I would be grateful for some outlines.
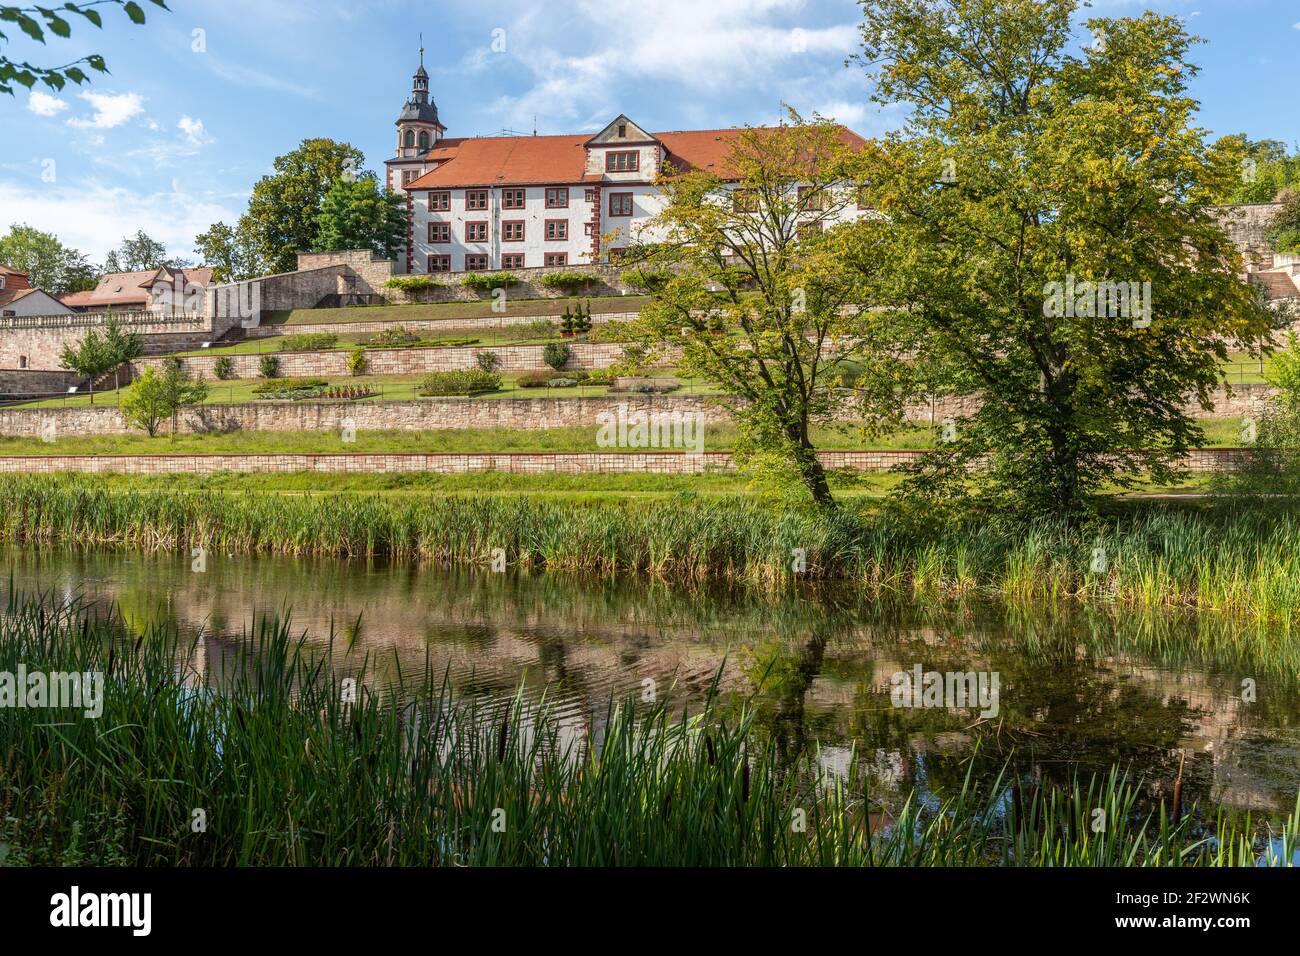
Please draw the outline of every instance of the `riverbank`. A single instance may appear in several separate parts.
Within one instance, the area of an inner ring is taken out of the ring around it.
[[[315,646],[292,638],[288,626],[264,619],[230,650],[219,673],[194,671],[195,649],[166,628],[152,627],[137,640],[123,640],[117,622],[64,606],[12,599],[0,624],[0,672],[99,674],[111,689],[51,720],[48,708],[15,708],[0,725],[0,856],[11,865],[785,865],[1180,865],[1209,866],[1273,864],[1293,858],[1300,835],[1300,809],[1279,829],[1197,808],[1180,795],[1178,779],[1138,782],[1117,771],[1088,779],[1004,776],[987,786],[964,782],[928,801],[908,792],[886,795],[843,783],[861,779],[858,757],[830,772],[814,745],[790,754],[756,731],[750,709],[723,721],[709,705],[684,718],[667,697],[654,704],[624,703],[579,724],[521,700],[489,706],[454,697],[432,667],[384,684],[341,642]],[[1100,808],[1107,826],[1091,826]]]
[[[838,579],[884,593],[936,598],[980,594],[1035,601],[1075,598],[1144,607],[1210,610],[1289,627],[1300,608],[1300,515],[1274,507],[1121,503],[1112,514],[1080,527],[1045,521],[1033,524],[906,514],[865,496],[847,497],[836,515],[760,497],[692,495],[521,494],[505,485],[500,493],[394,494],[352,492],[272,494],[189,485],[184,475],[139,486],[125,480],[111,484],[80,478],[13,476],[0,480],[0,539],[16,543],[60,543],[188,552],[196,548],[231,553],[258,553],[344,557],[381,556],[399,560],[574,571],[601,575],[648,574],[685,582],[729,580],[780,588],[795,580]]]

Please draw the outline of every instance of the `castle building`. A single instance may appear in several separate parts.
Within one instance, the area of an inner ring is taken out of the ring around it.
[[[655,181],[668,163],[676,170],[712,170],[727,179],[726,162],[742,128],[650,133],[622,113],[596,134],[447,138],[430,95],[422,59],[414,78],[412,93],[397,121],[397,151],[386,163],[388,188],[407,192],[410,225],[405,257],[394,271],[416,274],[500,270],[581,265],[616,257],[633,239],[654,240],[646,226],[663,208],[662,194]],[[866,141],[848,129],[841,130],[845,141],[860,145]]]

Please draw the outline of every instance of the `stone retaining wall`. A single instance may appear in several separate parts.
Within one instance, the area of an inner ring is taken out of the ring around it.
[[[496,354],[499,359],[498,372],[547,371],[543,345],[519,345],[515,346],[467,346],[426,348],[364,349],[368,362],[367,375],[407,375],[476,368],[478,352]],[[309,376],[348,376],[349,353],[346,349],[309,352],[272,352],[280,361],[280,374],[286,377]],[[622,356],[622,344],[570,343],[571,354],[566,368],[585,370],[608,368]],[[261,354],[230,354],[232,379],[260,378]],[[187,372],[212,380],[216,378],[215,366],[220,354],[184,357],[181,362]],[[132,364],[136,374],[149,367],[160,368],[164,359],[143,359]]]
[[[489,399],[436,398],[405,401],[272,401],[203,406],[182,411],[178,424],[183,433],[225,432],[239,430],[280,431],[330,431],[343,429],[345,421],[358,430],[431,430],[497,427],[530,430],[575,426],[597,427],[597,414],[615,412],[623,405],[629,413],[650,412],[687,415],[702,414],[707,425],[731,421],[726,399],[715,397],[626,395],[567,398],[538,397]],[[114,405],[0,409],[0,436],[37,437],[53,432],[59,435],[127,434],[136,431],[127,425]],[[1225,418],[1257,414],[1271,392],[1267,385],[1240,385],[1231,401],[1218,394],[1214,414]],[[969,414],[977,400],[970,397],[914,406],[907,411],[910,420],[921,423],[941,422],[945,417]],[[1195,404],[1187,410],[1196,417],[1210,417]]]
[[[522,326],[543,321],[553,322],[558,326],[563,316],[534,314],[520,315],[505,314],[478,317],[439,319],[426,319],[344,322],[285,325],[264,325],[246,330],[244,338],[264,338],[303,333],[331,333],[335,334],[372,333],[398,328],[414,331],[436,330],[443,332],[485,330]],[[593,325],[609,322],[628,321],[640,315],[636,310],[605,313],[595,313],[590,317]]]
[[[733,471],[735,467],[729,452],[602,452],[596,453],[380,454],[198,455],[74,456],[65,455],[0,457],[0,473],[48,473],[65,472],[151,474],[235,472],[279,473],[308,472],[351,474],[381,474],[407,472],[460,473],[491,471],[525,474],[651,473],[656,474],[701,474]],[[922,452],[907,450],[879,450],[875,451],[823,451],[817,455],[827,468],[882,473],[916,459]],[[1197,449],[1190,452],[1184,464],[1191,472],[1201,473],[1232,469],[1250,452],[1244,449]]]

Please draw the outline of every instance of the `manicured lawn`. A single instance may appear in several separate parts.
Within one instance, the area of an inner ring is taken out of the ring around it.
[[[228,433],[164,435],[154,438],[140,434],[66,437],[49,443],[36,438],[0,438],[0,456],[35,455],[258,454],[397,453],[559,452],[614,451],[619,449],[602,449],[597,443],[597,427],[572,427],[529,431],[504,428],[459,429],[415,431],[389,430],[359,431],[354,442],[345,442],[337,431],[258,432],[242,431]],[[852,426],[842,429],[818,428],[812,436],[819,448],[848,449],[867,447],[910,448],[928,447],[932,437],[929,428],[910,429],[877,441],[864,441]],[[706,426],[703,451],[725,451],[733,449],[738,432],[733,425]]]
[[[504,313],[493,310],[493,301],[489,295],[481,301],[420,304],[364,306],[334,309],[299,309],[264,313],[262,323],[288,326],[364,322],[401,322],[522,315],[559,315],[578,304],[589,305],[593,314],[640,310],[649,300],[648,296],[628,295],[624,296],[605,296],[525,299],[507,296]]]

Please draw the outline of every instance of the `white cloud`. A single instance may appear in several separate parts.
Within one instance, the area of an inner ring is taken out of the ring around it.
[[[1300,20],[1293,25],[1293,29],[1300,30]]]
[[[136,93],[115,94],[88,91],[78,94],[79,98],[89,103],[95,112],[90,118],[69,118],[68,125],[80,128],[111,129],[121,125],[143,112],[143,97]]]
[[[102,262],[109,251],[139,228],[165,245],[171,255],[192,256],[193,239],[219,218],[232,223],[239,213],[236,207],[227,206],[213,197],[188,192],[174,179],[167,190],[145,193],[119,187],[110,187],[94,181],[79,182],[76,186],[23,184],[0,181],[0,233],[15,223],[25,222],[56,234],[65,243],[88,254],[93,261]]]
[[[178,127],[182,132],[188,144],[195,147],[206,145],[212,141],[206,132],[202,120],[183,115],[178,123]]]
[[[62,100],[38,90],[33,90],[30,95],[28,102],[28,110],[40,116],[51,117],[68,108],[68,104]]]
[[[857,24],[799,25],[804,0],[661,0],[653,4],[618,5],[602,0],[581,0],[576,16],[559,20],[530,11],[510,16],[506,56],[533,72],[534,85],[523,94],[501,96],[492,109],[507,126],[529,128],[535,115],[548,121],[540,124],[563,129],[599,127],[625,105],[621,100],[628,85],[646,82],[677,86],[690,93],[678,112],[688,112],[691,97],[729,97],[737,87],[770,91],[774,106],[810,77],[818,77],[816,97],[830,99],[845,56],[855,50],[859,36]],[[470,51],[460,60],[460,69],[481,70],[504,58]],[[574,23],[583,23],[589,32],[575,34]],[[663,96],[677,95],[667,88]]]

